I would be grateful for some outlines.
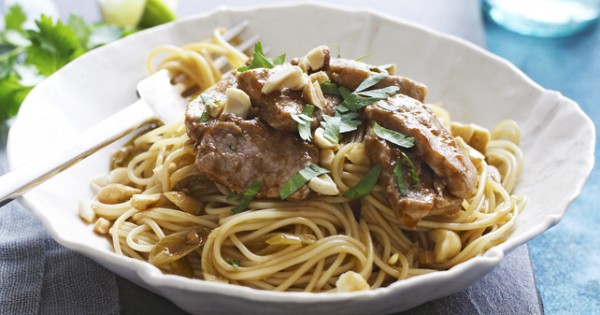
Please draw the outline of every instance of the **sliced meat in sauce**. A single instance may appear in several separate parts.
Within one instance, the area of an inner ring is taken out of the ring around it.
[[[450,193],[457,197],[464,198],[470,197],[476,188],[478,174],[472,162],[464,151],[457,143],[450,133],[424,104],[412,98],[399,94],[384,100],[380,101],[365,107],[365,114],[368,119],[378,123],[385,128],[393,130],[415,138],[415,146],[416,154],[444,181]],[[379,106],[397,109],[392,112]]]
[[[419,220],[427,216],[432,215],[450,214],[459,209],[462,199],[454,196],[444,189],[443,185],[428,166],[424,163],[422,159],[408,150],[405,152],[410,158],[415,166],[419,179],[419,183],[415,186],[409,188],[406,196],[402,196],[396,182],[393,172],[399,157],[401,157],[401,151],[397,148],[393,147],[385,141],[374,136],[369,135],[364,138],[365,149],[372,162],[382,166],[382,171],[379,182],[385,189],[389,201],[398,218],[399,222],[409,227],[414,227]],[[411,183],[407,173],[405,174],[407,182]]]
[[[352,91],[354,91],[360,84],[364,80],[375,73],[369,69],[375,68],[365,63],[344,59],[331,59],[328,68],[326,71],[330,79],[337,84],[343,86]],[[427,91],[426,86],[420,83],[414,81],[408,78],[391,75],[382,79],[380,82],[372,87],[376,89],[391,86],[396,86],[400,88],[399,93],[412,97],[422,102],[425,98]]]
[[[237,193],[242,193],[256,180],[261,180],[263,185],[257,197],[279,198],[279,188],[288,180],[300,170],[311,163],[318,163],[318,150],[313,146],[302,141],[290,133],[275,130],[264,124],[258,119],[243,120],[232,114],[222,114],[219,119],[205,124],[202,138],[197,144],[196,167],[211,179]],[[292,195],[290,199],[305,199],[309,193],[309,187],[305,186]]]
[[[281,91],[276,91],[265,95],[261,91],[265,83],[272,73],[279,70],[285,66],[279,66],[272,69],[267,69],[263,68],[244,71],[238,75],[238,88],[245,92],[250,98],[252,105],[258,108],[258,116],[269,125],[278,130],[293,132],[297,130],[297,122],[292,119],[292,114],[301,114],[304,107],[302,99],[302,91],[292,91],[288,88]]]
[[[199,96],[187,104],[185,115],[185,123],[187,132],[191,139],[195,141],[201,138],[207,124],[201,122],[201,118],[206,109],[201,97]],[[226,97],[226,90],[231,87],[236,87],[237,83],[237,77],[231,73],[226,75],[223,79],[202,93],[203,96],[211,98],[215,100],[224,100]]]

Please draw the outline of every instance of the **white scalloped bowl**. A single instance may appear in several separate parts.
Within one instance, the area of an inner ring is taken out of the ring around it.
[[[516,193],[527,195],[530,203],[518,219],[514,232],[504,243],[489,250],[483,255],[472,259],[449,270],[421,276],[398,282],[388,287],[365,292],[312,294],[271,292],[162,274],[158,269],[146,263],[114,254],[107,239],[98,236],[77,217],[77,201],[83,197],[92,198],[88,183],[93,176],[107,172],[110,152],[116,150],[116,144],[101,151],[25,195],[22,199],[59,243],[89,257],[116,273],[171,300],[190,313],[323,314],[382,314],[408,309],[428,301],[462,290],[497,266],[505,254],[559,222],[571,202],[579,193],[592,167],[595,138],[594,125],[575,103],[556,92],[544,90],[509,63],[465,41],[370,11],[339,8],[314,4],[300,4],[289,6],[270,6],[245,9],[224,8],[136,34],[87,54],[68,65],[34,89],[24,103],[9,136],[8,159],[13,168],[35,157],[40,157],[76,136],[83,130],[134,101],[136,83],[146,76],[145,58],[153,47],[165,44],[179,45],[204,38],[217,26],[231,26],[242,20],[249,20],[248,34],[261,34],[263,42],[274,52],[285,52],[290,56],[299,56],[319,44],[339,44],[348,58],[372,54],[368,62],[375,64],[396,63],[400,74],[425,83],[429,88],[428,101],[442,101],[455,120],[476,123],[490,128],[503,119],[515,119],[522,128],[522,147],[526,162]]]

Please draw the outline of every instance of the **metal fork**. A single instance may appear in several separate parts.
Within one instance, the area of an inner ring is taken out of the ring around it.
[[[0,206],[5,205],[33,188],[113,142],[145,125],[161,120],[165,123],[175,122],[182,119],[186,101],[180,94],[177,88],[170,84],[170,78],[166,70],[161,70],[138,83],[137,89],[140,96],[139,100],[85,131],[71,144],[69,149],[46,157],[40,158],[11,171],[0,177]],[[247,20],[228,30],[223,36],[229,42],[244,31],[248,25]],[[258,39],[257,35],[244,41],[235,48],[243,51],[251,47]],[[223,69],[227,64],[225,57],[221,57],[214,62],[218,69]]]

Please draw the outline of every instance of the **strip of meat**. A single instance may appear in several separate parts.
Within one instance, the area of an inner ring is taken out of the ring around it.
[[[199,96],[187,105],[185,115],[185,123],[188,136],[195,141],[201,139],[206,126],[201,120],[202,115],[207,109],[201,97]],[[237,83],[237,77],[232,73],[226,75],[223,79],[202,93],[203,96],[217,100],[224,100],[226,97],[226,90],[231,87],[236,87]]]
[[[418,154],[427,164],[447,185],[448,190],[456,197],[467,198],[473,194],[477,183],[477,171],[466,153],[456,142],[450,133],[424,104],[412,98],[399,94],[384,100],[380,101],[365,107],[365,113],[369,120],[374,121],[387,128],[415,138],[415,148]],[[391,111],[388,109],[396,109]]]
[[[401,155],[401,151],[397,148],[393,148],[386,141],[370,135],[368,135],[364,138],[365,149],[373,163],[382,165],[382,171],[379,182],[385,189],[389,201],[400,223],[410,227],[414,227],[418,221],[427,216],[434,215],[450,214],[456,212],[460,207],[462,199],[451,195],[448,191],[443,188],[443,184],[434,175],[430,168],[417,156],[409,152],[405,152],[411,159],[415,166],[419,179],[418,185],[409,188],[406,196],[402,196],[398,187],[393,173],[397,160]],[[408,183],[410,183],[409,174],[404,174]]]
[[[337,84],[343,86],[352,91],[354,91],[360,84],[364,80],[376,72],[370,71],[374,66],[352,60],[342,59],[331,59],[329,65],[326,71],[330,79]],[[376,89],[383,88],[389,86],[396,86],[400,89],[399,93],[406,95],[423,102],[427,93],[427,89],[425,85],[414,81],[408,78],[392,75],[384,78],[377,84],[372,87]]]
[[[206,123],[202,138],[197,146],[196,167],[214,181],[225,186],[235,193],[243,193],[254,180],[261,180],[263,185],[257,197],[279,198],[279,188],[288,180],[300,170],[311,163],[318,163],[318,152],[315,147],[300,140],[292,134],[275,130],[265,125],[259,119],[243,120],[231,114],[223,114],[215,121]],[[309,187],[305,186],[288,198],[296,200],[305,199],[309,193]]]
[[[303,110],[302,91],[292,91],[288,89],[283,89],[283,91],[275,91],[266,95],[261,92],[264,85],[273,72],[285,66],[279,66],[271,70],[263,68],[247,70],[238,75],[238,88],[248,94],[253,105],[258,108],[258,116],[269,125],[278,130],[293,132],[297,131],[297,122],[292,119],[292,114],[301,114]]]

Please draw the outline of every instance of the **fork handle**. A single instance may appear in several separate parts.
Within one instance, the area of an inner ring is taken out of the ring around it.
[[[30,162],[11,171],[0,177],[0,206],[7,204],[17,197],[22,195],[32,188],[42,183],[75,164],[102,148],[142,126],[157,119],[153,110],[141,99],[130,105],[90,128],[86,130],[64,151],[52,154],[46,158],[42,156]]]

